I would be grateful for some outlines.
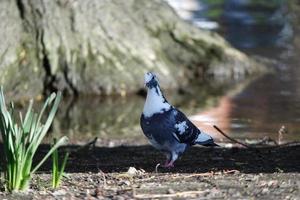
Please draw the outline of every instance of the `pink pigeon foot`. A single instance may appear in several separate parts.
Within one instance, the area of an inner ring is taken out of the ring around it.
[[[162,166],[166,168],[170,168],[174,167],[174,162],[172,161],[168,162],[167,162]]]

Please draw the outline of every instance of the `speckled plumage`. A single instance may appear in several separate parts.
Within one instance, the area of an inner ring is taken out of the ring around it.
[[[149,72],[145,74],[145,84],[148,89],[147,94],[147,98],[145,103],[143,112],[141,116],[140,121],[141,127],[144,133],[149,140],[152,146],[161,151],[166,155],[167,159],[165,165],[167,167],[171,167],[176,159],[189,147],[196,144],[200,144],[206,146],[217,146],[214,142],[212,138],[208,135],[202,132],[180,111],[168,103],[166,99],[163,95],[159,86],[156,76],[152,73]]]

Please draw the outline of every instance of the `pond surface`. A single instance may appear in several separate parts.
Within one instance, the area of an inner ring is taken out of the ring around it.
[[[250,55],[256,55],[265,57],[273,60],[274,64],[275,73],[264,76],[253,82],[240,92],[232,96],[226,95],[220,98],[220,102],[217,106],[194,115],[192,118],[198,122],[199,126],[206,123],[209,127],[213,123],[218,125],[235,137],[242,138],[261,138],[268,135],[274,139],[278,138],[278,131],[280,127],[285,126],[288,132],[283,138],[287,140],[295,140],[300,139],[300,89],[298,89],[300,85],[299,49],[295,43],[297,35],[293,29],[288,11],[287,1],[281,0],[208,0],[197,1],[189,0],[185,1],[175,0],[169,0],[169,2],[184,19],[202,28],[211,29],[218,32],[222,35],[234,46]]]
[[[291,26],[285,0],[204,0],[200,1],[192,0],[167,0],[184,19],[202,28],[212,29],[220,33],[234,46],[251,55],[258,55],[272,59],[275,73],[261,77],[247,85],[238,85],[230,88],[215,86],[196,86],[193,91],[180,94],[169,92],[166,95],[170,102],[189,115],[194,122],[205,131],[212,133],[216,137],[220,137],[212,127],[212,125],[217,125],[231,136],[238,138],[263,138],[265,135],[277,140],[279,129],[285,125],[287,133],[283,136],[286,141],[300,140],[300,70],[299,66],[300,60],[298,55],[300,51],[294,44],[296,34]],[[96,136],[103,141],[113,139],[119,140],[122,145],[125,141],[138,142],[146,142],[139,126],[139,119],[144,103],[144,98],[140,96],[122,97],[113,97],[104,99],[91,97],[74,100],[69,98],[63,104],[53,127],[54,133],[67,134],[73,142],[90,140]]]

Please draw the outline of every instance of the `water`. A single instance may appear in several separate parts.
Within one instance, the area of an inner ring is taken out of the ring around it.
[[[98,97],[83,97],[76,99],[64,99],[61,105],[53,124],[52,133],[57,136],[62,135],[67,135],[70,139],[72,143],[84,142],[91,140],[95,137],[99,138],[100,143],[107,145],[111,141],[117,142],[118,144],[131,143],[138,143],[136,144],[147,143],[141,131],[139,121],[145,100],[145,97],[136,95],[125,97],[108,97],[104,98]],[[213,87],[207,86],[199,88],[199,86],[194,86],[193,88],[184,92],[168,91],[164,91],[169,100],[174,105],[183,109],[186,113],[190,115],[204,107],[212,107],[216,106],[221,96],[228,90],[227,86],[223,87]],[[194,95],[194,91],[199,91],[196,97]]]
[[[285,42],[292,36],[292,28],[289,22],[287,12],[286,0],[206,0],[167,0],[175,9],[180,16],[186,20],[201,28],[209,29],[217,31],[223,35],[230,43],[239,48],[248,48],[267,47],[282,46],[286,44]]]
[[[215,30],[225,37],[232,45],[249,54],[263,56],[274,60],[274,64],[275,74],[267,75],[253,82],[241,92],[232,96],[227,95],[221,98],[218,106],[196,114],[191,118],[196,120],[198,125],[205,128],[210,131],[214,131],[211,127],[212,123],[217,124],[236,138],[261,138],[267,135],[275,140],[278,136],[278,131],[280,127],[285,126],[288,132],[284,137],[285,140],[295,140],[300,139],[300,113],[299,76],[300,72],[298,64],[300,60],[297,54],[299,50],[293,42],[297,36],[291,24],[290,18],[287,7],[287,1],[277,0],[264,0],[260,1],[252,0],[208,0],[196,1],[190,0],[186,1],[174,0],[169,0],[169,3],[175,7],[179,15],[199,27]]]
[[[182,94],[167,92],[168,100],[189,115],[192,120],[205,131],[213,133],[214,137],[220,137],[211,125],[217,125],[233,137],[240,138],[261,138],[268,136],[277,139],[279,128],[284,125],[288,133],[284,135],[284,141],[300,140],[300,88],[300,70],[299,65],[300,59],[297,55],[300,51],[294,44],[296,34],[295,34],[289,19],[286,2],[282,0],[204,0],[200,1],[192,0],[168,0],[185,20],[203,28],[213,29],[221,34],[234,46],[251,55],[257,55],[266,57],[274,61],[273,67],[276,73],[261,77],[247,85],[239,85],[231,88],[208,86],[195,86],[192,91]],[[105,99],[92,97],[75,100],[69,99],[64,102],[53,126],[54,133],[69,135],[71,142],[91,140],[95,135],[103,141],[114,139],[124,143],[128,141],[141,143],[146,142],[139,126],[139,119],[143,106],[144,98],[140,96],[133,96],[125,98],[115,97]]]

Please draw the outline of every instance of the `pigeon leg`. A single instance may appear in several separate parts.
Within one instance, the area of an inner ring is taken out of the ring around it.
[[[170,168],[174,167],[174,161],[171,161],[163,166],[166,168]]]
[[[166,157],[166,160],[164,165],[162,166],[167,168],[168,167],[170,167],[169,164],[170,163],[172,159],[171,160],[172,154],[170,153],[165,153]]]
[[[170,155],[166,157],[168,158],[167,159],[165,164],[164,167],[169,168],[170,168],[174,167],[174,163],[177,159],[178,158],[178,154],[173,152],[167,155]]]
[[[167,159],[164,164],[164,165],[162,166],[167,167],[169,163],[169,160]]]

